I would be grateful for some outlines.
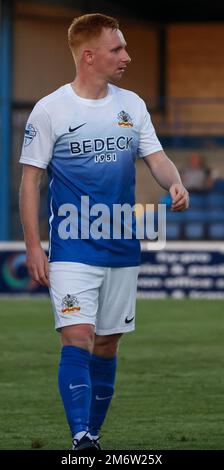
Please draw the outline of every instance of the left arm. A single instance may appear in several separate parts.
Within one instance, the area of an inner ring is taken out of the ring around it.
[[[182,211],[188,208],[189,202],[189,195],[181,180],[180,175],[176,167],[170,159],[168,158],[163,150],[160,150],[144,157],[144,161],[149,168],[153,177],[161,187],[169,191],[172,200],[172,204],[171,209],[174,211]]]

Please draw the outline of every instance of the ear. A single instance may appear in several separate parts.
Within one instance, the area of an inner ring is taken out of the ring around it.
[[[86,62],[90,65],[93,63],[93,52],[90,50],[84,50],[84,57]]]

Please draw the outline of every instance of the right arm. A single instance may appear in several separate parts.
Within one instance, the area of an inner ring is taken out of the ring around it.
[[[48,260],[46,254],[41,246],[39,228],[39,216],[40,194],[40,185],[44,170],[34,166],[25,164],[23,167],[23,172],[20,190],[20,213],[27,253],[27,264],[28,270],[33,280],[43,285],[49,286],[48,267]]]

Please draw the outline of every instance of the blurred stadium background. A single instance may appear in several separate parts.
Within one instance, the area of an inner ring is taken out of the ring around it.
[[[17,242],[23,239],[18,208],[18,193],[22,166],[18,163],[26,120],[35,102],[64,83],[72,80],[74,76],[73,61],[67,45],[67,30],[72,18],[85,12],[97,11],[117,16],[127,39],[132,62],[120,85],[134,90],[141,95],[149,107],[156,130],[165,150],[182,173],[188,166],[192,154],[197,153],[204,159],[204,166],[208,171],[213,181],[209,188],[200,188],[200,184],[191,195],[191,209],[183,214],[174,214],[169,209],[169,199],[148,173],[142,160],[137,162],[137,183],[136,200],[143,205],[167,203],[167,250],[179,254],[175,258],[145,251],[143,261],[146,265],[139,279],[139,295],[153,297],[208,297],[223,298],[223,280],[224,198],[224,160],[223,156],[224,130],[224,62],[222,48],[224,37],[224,7],[216,0],[212,5],[206,1],[184,1],[181,8],[177,1],[159,1],[154,5],[131,5],[126,1],[32,1],[1,1],[1,91],[0,102],[1,124],[0,155],[1,161],[0,184],[0,207],[1,211],[0,242]],[[20,243],[12,245],[3,243],[0,267],[1,291],[17,292],[36,291],[35,287],[27,277]],[[47,240],[47,180],[42,187],[42,200],[40,217],[41,235],[42,240]],[[182,257],[186,250],[192,252],[191,257]],[[143,250],[149,246],[143,243]],[[13,255],[14,248],[19,250]]]
[[[0,209],[0,296],[46,294],[46,290],[33,283],[27,274],[23,238],[18,209],[18,194],[22,168],[18,163],[26,120],[35,102],[64,83],[72,81],[74,74],[73,62],[67,44],[67,28],[74,16],[96,11],[118,17],[127,41],[132,62],[120,85],[135,91],[143,98],[148,106],[158,135],[166,152],[182,173],[187,167],[192,154],[200,154],[213,182],[207,187],[191,190],[191,209],[184,214],[170,213],[168,195],[154,182],[142,161],[137,161],[137,201],[143,205],[163,203],[167,204],[167,247],[161,251],[151,251],[152,245],[146,239],[142,244],[143,254],[138,290],[138,298],[168,300],[138,300],[139,328],[137,339],[125,339],[123,360],[120,371],[124,374],[127,366],[125,359],[144,337],[144,325],[148,324],[149,337],[145,339],[144,353],[149,362],[149,376],[152,358],[155,384],[161,379],[162,357],[167,356],[176,336],[176,343],[170,363],[178,365],[168,378],[170,395],[176,398],[167,412],[165,433],[159,434],[164,427],[161,397],[164,393],[164,380],[154,389],[153,418],[150,414],[151,404],[149,383],[145,398],[148,407],[143,425],[139,422],[140,438],[122,442],[123,448],[146,448],[147,442],[144,432],[147,420],[151,422],[150,441],[155,448],[222,448],[221,433],[217,431],[216,422],[221,413],[217,398],[209,401],[209,426],[206,416],[206,405],[208,394],[220,398],[221,331],[223,331],[222,302],[224,295],[224,103],[224,5],[218,0],[211,2],[199,0],[171,0],[131,4],[127,1],[58,0],[40,1],[0,0],[1,39],[0,44]],[[37,300],[0,300],[0,306],[4,327],[1,331],[3,341],[4,365],[2,403],[10,403],[4,409],[4,424],[0,448],[60,448],[60,441],[54,444],[53,432],[46,445],[45,434],[41,442],[42,422],[36,422],[37,432],[24,434],[23,427],[33,412],[15,414],[14,399],[21,400],[18,395],[13,395],[14,379],[13,367],[20,367],[23,363],[32,368],[24,358],[17,364],[16,357],[25,340],[21,332],[25,325],[27,336],[33,339],[25,345],[26,355],[29,350],[39,371],[44,371],[44,351],[41,363],[37,366],[38,334],[45,340],[55,341],[52,336],[44,336],[44,329],[38,329],[35,320],[46,308],[46,299],[37,304]],[[43,183],[40,219],[41,236],[47,250],[47,181]],[[129,421],[129,405],[135,408],[133,386],[129,395],[114,404],[115,409],[123,406],[123,422]],[[188,383],[189,365],[180,363],[179,356],[190,353],[191,367],[190,401],[183,412],[183,402],[187,399],[182,392]],[[113,439],[108,432],[107,448],[119,448],[119,422]],[[53,413],[48,416],[50,423],[54,421],[55,433],[63,420],[59,406],[54,419]],[[39,394],[29,406],[41,408],[47,399],[47,390],[38,404]],[[160,360],[152,352],[151,360],[147,354],[149,343],[157,346]],[[18,432],[14,431],[13,417],[17,419],[22,437],[18,441]],[[195,386],[194,377],[202,377],[196,384],[200,399],[194,401]],[[139,364],[130,371],[134,384]],[[29,317],[29,310],[35,311],[34,326]],[[168,337],[167,342],[159,335],[158,327]],[[25,403],[31,398],[21,388]],[[154,312],[159,311],[158,320],[155,314],[150,315],[151,305]],[[212,381],[207,377],[212,367],[213,371]],[[15,313],[20,311],[22,326]],[[144,384],[140,380],[139,393]],[[199,360],[195,365],[194,353]],[[180,327],[184,318],[184,331]],[[205,371],[205,361],[210,368]],[[48,375],[53,372],[48,365]],[[181,304],[176,299],[185,299]],[[172,321],[167,323],[167,314]],[[199,299],[210,299],[208,303]]]

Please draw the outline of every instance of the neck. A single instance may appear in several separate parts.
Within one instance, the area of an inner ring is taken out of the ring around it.
[[[90,99],[99,99],[103,98],[107,95],[108,91],[108,83],[105,81],[94,79],[87,79],[84,77],[76,76],[75,80],[71,84],[73,89],[77,95],[83,98]]]

